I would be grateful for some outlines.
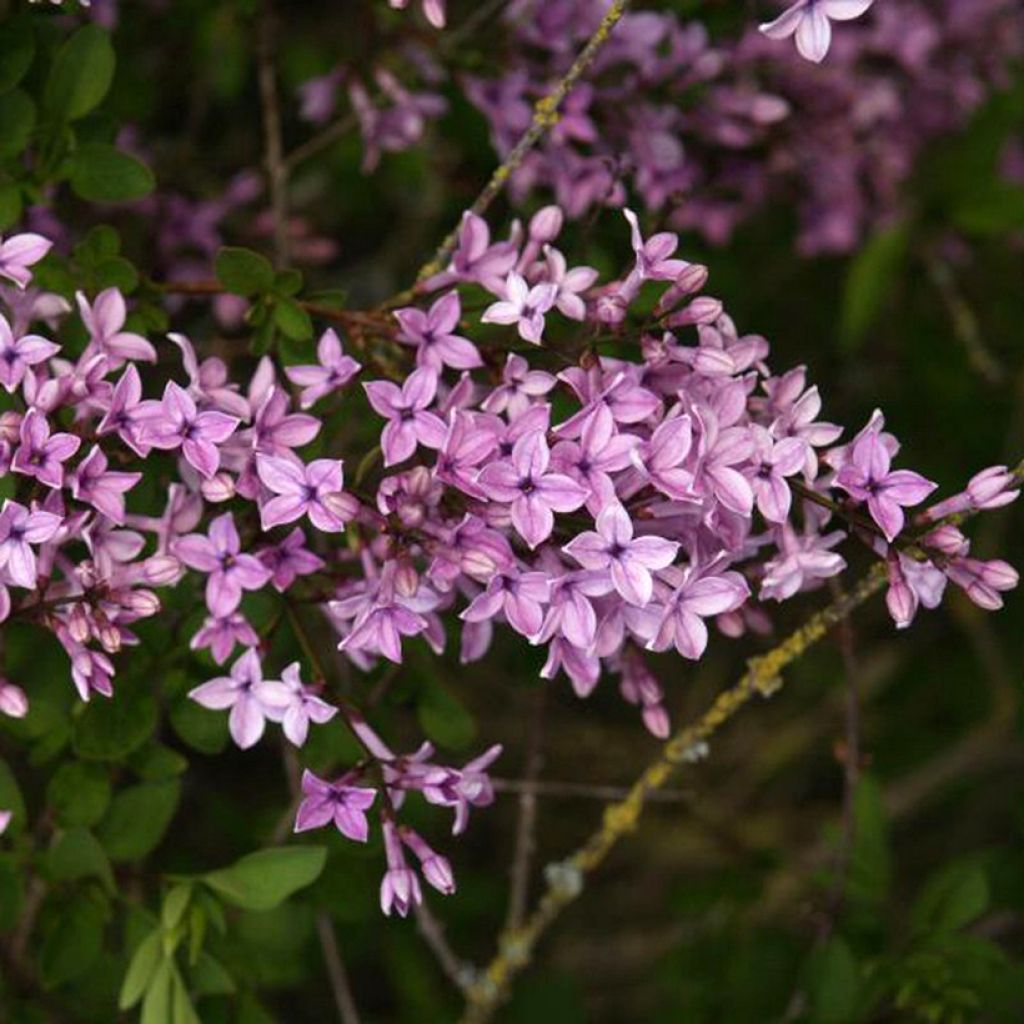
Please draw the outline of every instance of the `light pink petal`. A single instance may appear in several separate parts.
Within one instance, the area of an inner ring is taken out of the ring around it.
[[[229,729],[234,740],[241,749],[247,749],[255,745],[262,736],[265,728],[265,721],[263,713],[257,700],[246,694],[242,694],[232,708],[229,718]]]
[[[228,677],[219,677],[190,690],[188,697],[208,709],[215,710],[224,710],[233,706],[238,696],[238,687],[236,681]]]
[[[831,27],[828,17],[818,5],[807,9],[796,30],[795,39],[798,52],[806,59],[817,63],[822,61],[828,52],[831,40]]]
[[[302,493],[306,480],[304,467],[299,461],[293,458],[281,457],[258,454],[256,458],[256,467],[259,478],[266,487],[277,494],[297,496]]]
[[[531,548],[535,548],[550,536],[554,526],[553,512],[536,492],[530,495],[518,497],[511,505],[511,520],[517,531]]]

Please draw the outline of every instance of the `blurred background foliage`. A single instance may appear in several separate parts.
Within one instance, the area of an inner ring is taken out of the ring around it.
[[[1021,715],[1024,604],[1013,594],[1002,614],[982,615],[957,593],[898,635],[878,602],[793,668],[785,692],[743,714],[649,811],[542,947],[499,1019],[514,1022],[1016,1022],[1024,1019],[1024,722]],[[5,949],[0,1016],[4,1021],[113,1021],[128,962],[159,919],[174,922],[173,879],[215,870],[287,836],[290,798],[279,750],[270,741],[245,754],[229,746],[224,719],[183,698],[215,666],[185,641],[200,615],[194,590],[172,591],[174,631],[142,627],[143,647],[120,660],[116,700],[78,705],[57,642],[30,627],[4,626],[5,671],[31,694],[32,712],[20,723],[0,718],[0,803],[19,812],[0,855],[0,942]],[[1024,125],[1024,78],[989,100],[961,134],[938,141],[918,165],[900,221],[880,227],[848,258],[796,256],[793,211],[781,200],[718,248],[684,235],[682,253],[711,267],[710,294],[721,297],[741,328],[767,336],[779,368],[805,363],[824,394],[826,418],[857,428],[877,405],[905,444],[907,462],[952,490],[982,466],[1024,456],[1024,192],[999,177],[999,156]],[[263,150],[255,56],[257,0],[122,1],[109,61],[98,43],[85,77],[62,99],[51,68],[85,16],[9,2],[0,29],[0,221],[73,225],[77,243],[96,225],[112,225],[51,266],[48,285],[67,291],[73,276],[135,292],[137,318],[152,330],[172,323],[243,370],[254,365],[249,327],[219,324],[205,299],[160,312],[161,234],[175,215],[194,219],[244,171],[259,173]],[[486,662],[463,669],[454,650],[437,659],[418,641],[404,666],[348,676],[351,692],[389,737],[415,742],[422,731],[454,758],[486,742],[503,741],[501,797],[455,849],[458,896],[428,900],[461,957],[486,962],[506,913],[509,869],[531,722],[542,722],[536,865],[559,859],[598,823],[603,802],[633,779],[657,747],[607,682],[582,703],[563,681],[538,682],[541,655],[500,638]],[[364,1021],[415,1023],[456,1019],[461,1003],[411,921],[384,920],[376,907],[380,850],[357,848],[332,833],[316,883],[267,909],[199,883],[187,900],[205,932],[189,983],[202,1024],[320,1024],[336,1015],[317,940],[318,914],[332,921]],[[404,287],[495,166],[484,119],[451,87],[448,111],[420,143],[364,175],[359,134],[350,130],[296,170],[291,186],[295,251],[309,289],[340,289],[358,310]],[[296,115],[298,86],[338,64],[366,70],[408,32],[458,71],[500,60],[502,40],[492,19],[459,36],[457,44],[375,0],[279,4],[276,43],[287,152],[313,134]],[[700,665],[657,659],[675,725],[697,714],[770,638],[713,643]],[[573,261],[614,268],[624,259],[624,223],[609,212],[574,226]],[[265,196],[256,190],[210,226],[218,241],[271,253]],[[976,523],[976,551],[1024,564],[1020,510],[1010,507]],[[317,771],[335,770],[359,756],[339,721],[313,732],[301,759]],[[702,17],[724,34],[754,16],[747,5],[683,0],[651,6]],[[275,664],[301,657],[297,640],[286,626],[276,632]],[[843,812],[844,769],[855,756],[861,773],[853,805]],[[113,85],[79,113],[73,107],[109,65]],[[815,607],[821,594],[796,602],[776,624],[780,632]],[[358,440],[362,427],[355,403],[331,427]],[[860,749],[847,748],[850,690],[855,691]],[[245,613],[259,627],[271,613],[251,595]],[[301,328],[281,343],[300,353],[313,347]],[[450,4],[455,27],[473,12],[469,0]],[[515,213],[499,201],[490,220],[501,226]],[[328,660],[334,647],[326,632],[316,639]],[[437,819],[410,817],[429,836]],[[196,251],[193,276],[212,275]],[[28,907],[37,926],[22,935]],[[167,197],[187,198],[177,215]]]

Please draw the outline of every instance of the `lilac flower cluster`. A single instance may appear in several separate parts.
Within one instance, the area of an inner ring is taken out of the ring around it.
[[[889,566],[889,608],[899,627],[910,623],[919,604],[934,608],[950,580],[983,608],[995,608],[1018,577],[1005,562],[976,560],[955,521],[964,512],[996,507],[1017,497],[1018,477],[999,466],[984,471],[960,494],[906,518],[936,487],[912,470],[891,468],[900,448],[878,412],[850,443],[838,444],[841,428],[819,419],[822,401],[802,367],[779,375],[770,370],[765,338],[740,334],[718,300],[702,293],[708,271],[679,257],[674,233],[644,237],[638,217],[626,210],[633,254],[622,274],[609,282],[556,248],[565,212],[550,206],[497,241],[482,218],[466,214],[450,266],[420,287],[422,303],[396,311],[362,367],[330,329],[320,338],[316,364],[281,367],[265,356],[243,389],[219,357],[199,358],[188,338],[175,334],[158,344],[129,329],[125,298],[113,288],[71,303],[33,288],[31,268],[51,247],[41,235],[20,235],[0,244],[5,316],[0,316],[0,385],[11,398],[0,418],[0,471],[12,488],[0,511],[0,621],[16,616],[46,625],[65,649],[80,698],[114,695],[115,655],[139,642],[132,624],[161,612],[160,590],[188,579],[202,584],[208,614],[190,641],[230,670],[192,689],[192,700],[229,715],[230,734],[242,749],[258,743],[269,721],[300,747],[312,727],[341,715],[367,753],[364,760],[333,782],[306,773],[296,830],[332,825],[351,840],[366,840],[370,809],[380,817],[387,863],[381,894],[383,909],[405,913],[421,894],[409,853],[426,881],[444,893],[455,889],[450,865],[398,816],[410,790],[454,811],[456,834],[465,828],[469,809],[494,799],[487,774],[496,746],[458,770],[435,762],[431,746],[397,756],[359,714],[292,663],[276,674],[263,662],[264,643],[245,613],[245,594],[272,590],[291,614],[297,587],[337,634],[339,650],[360,669],[402,660],[404,645],[417,636],[439,653],[457,622],[463,663],[483,658],[499,625],[545,651],[544,679],[564,673],[583,698],[609,673],[656,737],[670,730],[663,691],[644,653],[671,651],[699,660],[714,629],[730,637],[768,628],[767,604],[818,588],[846,566],[835,546],[847,536],[860,538]],[[342,453],[300,454],[321,433],[324,422],[310,411],[326,400],[357,418],[363,395],[379,418],[379,469],[364,455],[358,482],[347,490]],[[134,507],[133,491],[160,452],[174,460],[165,506],[154,514]],[[88,340],[73,359],[48,335],[74,316]],[[25,715],[29,699],[14,682],[0,683],[0,713]],[[148,367],[162,358],[174,378],[146,398]],[[478,315],[465,316],[465,289],[491,294]]]
[[[771,201],[793,202],[800,216],[799,247],[805,253],[850,251],[870,229],[893,218],[903,209],[901,189],[926,143],[961,126],[986,97],[1006,83],[1011,66],[1024,54],[1024,8],[1014,0],[891,0],[868,8],[865,0],[800,0],[760,32],[750,25],[737,39],[711,38],[703,23],[682,21],[672,13],[640,10],[625,14],[582,83],[566,100],[556,126],[511,176],[511,193],[519,202],[536,193],[552,195],[569,216],[578,217],[596,205],[621,206],[630,196],[677,228],[699,231],[714,245],[726,241],[736,226]],[[512,0],[503,11],[505,52],[496,75],[469,75],[461,79],[466,95],[488,119],[495,150],[506,156],[529,125],[534,105],[567,69],[604,14],[606,0]],[[823,64],[811,63],[777,38],[794,32],[804,54],[819,60],[829,46],[829,17],[860,18],[843,24]]]

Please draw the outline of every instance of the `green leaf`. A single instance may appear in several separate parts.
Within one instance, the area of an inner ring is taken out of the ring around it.
[[[76,262],[85,268],[92,268],[120,254],[121,244],[120,236],[116,229],[109,225],[100,224],[91,228],[83,240],[74,246],[73,253]]]
[[[250,910],[268,910],[275,907],[296,891],[312,883],[322,872],[326,858],[326,848],[318,846],[296,846],[262,850],[245,856],[231,866],[203,876],[203,881],[222,897],[237,906]]]
[[[847,893],[849,903],[869,908],[884,902],[888,895],[892,874],[892,860],[880,788],[872,776],[864,775],[859,781],[854,800],[855,838],[850,860]]]
[[[853,258],[846,276],[840,314],[840,336],[843,346],[850,350],[858,348],[869,330],[876,323],[897,281],[907,256],[909,236],[906,225],[899,225],[875,234]]]
[[[35,53],[35,40],[31,25],[27,18],[13,18],[0,25],[0,93],[7,92],[19,83],[30,67]]]
[[[847,944],[840,937],[833,937],[827,944],[813,953],[804,968],[804,985],[808,1003],[808,1020],[816,1024],[847,1024],[854,1019],[861,985],[857,963]]]
[[[171,995],[171,1015],[169,1024],[201,1024],[192,1005],[187,988],[181,975],[175,965],[172,972]]]
[[[417,697],[417,718],[428,738],[448,748],[455,750],[464,749],[470,745],[476,734],[476,724],[473,717],[457,697],[438,682],[431,681],[424,684]]]
[[[120,689],[116,698],[108,700],[96,699],[90,702],[74,723],[73,748],[80,757],[92,760],[120,760],[143,745],[155,730],[158,718],[156,703],[152,695],[142,688],[141,680],[139,685]]]
[[[955,204],[951,214],[956,225],[968,233],[984,236],[999,235],[1024,228],[1024,186],[996,178],[984,189],[966,194]]]
[[[59,50],[50,69],[44,92],[44,105],[48,113],[57,120],[68,121],[79,118],[90,112],[101,102],[108,91],[113,77],[116,61],[115,54],[107,33],[93,23],[81,28],[70,37]]]
[[[273,267],[265,257],[258,253],[239,247],[223,247],[218,251],[215,261],[215,273],[218,280],[228,291],[241,296],[250,296],[272,289],[275,277]]]
[[[183,697],[172,706],[170,714],[171,725],[179,737],[193,749],[208,755],[223,752],[229,741],[228,721],[226,715],[211,712],[187,698]]]
[[[293,269],[288,269],[278,272],[275,276],[273,288],[276,294],[287,296],[293,296],[301,290],[303,285],[303,276],[300,271]]]
[[[274,305],[274,322],[286,337],[296,341],[304,340],[312,336],[313,326],[310,316],[300,304],[291,298],[279,298]]]
[[[174,781],[146,783],[126,789],[115,796],[110,809],[99,830],[99,838],[113,861],[126,861],[141,859],[158,845],[173,818],[180,795],[180,782]]]
[[[230,994],[236,991],[235,982],[222,964],[207,953],[202,953],[190,974],[193,987],[196,994],[201,996],[222,995]]]
[[[81,826],[91,827],[100,821],[109,806],[111,791],[106,769],[99,765],[80,762],[67,762],[59,767],[50,780],[47,790],[47,801],[53,809],[58,823],[64,827]]]
[[[115,891],[114,879],[108,856],[94,835],[85,828],[72,828],[60,835],[49,852],[47,861],[50,875],[54,881],[68,881],[90,876],[98,878],[111,894]]]
[[[153,743],[134,753],[129,760],[130,767],[145,781],[158,781],[173,778],[184,773],[188,767],[188,760],[176,751],[160,743]]]
[[[0,159],[6,159],[19,155],[27,147],[36,119],[36,108],[31,98],[19,88],[0,95]]]
[[[172,1008],[173,965],[171,961],[162,957],[150,979],[145,993],[140,1020],[141,1024],[170,1024]]]
[[[21,218],[23,206],[22,194],[19,186],[13,182],[0,185],[0,230],[5,230],[15,223]]]
[[[173,887],[167,894],[163,903],[161,917],[163,928],[169,931],[175,929],[182,919],[190,901],[192,893],[192,885],[183,883]]]
[[[975,920],[984,913],[989,904],[989,887],[987,877],[983,869],[977,863],[951,865],[929,879],[913,907],[911,919],[914,928],[921,933],[951,932],[961,928]]]
[[[106,906],[86,892],[63,906],[59,918],[47,933],[40,946],[40,971],[46,988],[54,988],[80,977],[89,971],[102,950],[103,932],[107,916]]]
[[[137,158],[107,143],[93,142],[81,146],[73,156],[71,171],[71,187],[79,197],[92,202],[125,202],[139,199],[149,194],[155,188],[155,181],[152,171]]]
[[[123,980],[118,1000],[120,1010],[128,1010],[141,999],[147,990],[164,956],[161,931],[157,928],[144,938],[137,946]]]

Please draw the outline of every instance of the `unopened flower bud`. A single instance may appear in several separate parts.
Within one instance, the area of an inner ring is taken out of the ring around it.
[[[642,720],[644,725],[651,734],[658,739],[663,740],[667,739],[670,734],[670,720],[667,712],[662,704],[644,706],[642,713]]]
[[[966,491],[974,508],[981,510],[996,508],[1010,503],[1015,500],[1019,493],[1017,489],[1009,490],[1015,480],[1014,476],[1007,471],[1005,466],[992,466],[978,473],[969,482]]]
[[[177,581],[183,573],[183,568],[181,562],[173,556],[165,554],[149,556],[143,564],[143,575],[146,582],[155,586],[163,586],[170,585]]]
[[[202,481],[200,488],[203,498],[212,503],[220,503],[230,500],[235,496],[236,490],[234,479],[227,472],[218,472],[212,478]]]
[[[718,320],[722,313],[722,304],[720,300],[707,296],[700,296],[691,301],[686,308],[674,314],[668,319],[667,324],[670,328],[699,324],[710,324]]]
[[[529,226],[529,236],[532,241],[541,245],[548,244],[555,240],[561,232],[564,221],[564,216],[559,206],[549,205],[538,211],[531,220]]]
[[[23,718],[29,710],[29,702],[24,690],[4,679],[0,679],[0,714],[17,719]]]

